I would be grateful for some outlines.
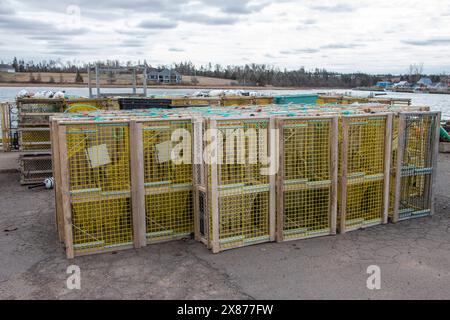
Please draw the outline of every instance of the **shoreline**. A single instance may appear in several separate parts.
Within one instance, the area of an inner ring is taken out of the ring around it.
[[[352,90],[352,88],[320,87],[275,87],[267,86],[263,87],[253,86],[208,86],[176,85],[149,85],[146,89],[195,89],[199,90],[206,89],[239,90]],[[17,82],[13,83],[9,82],[0,82],[0,87],[8,88],[9,87],[21,87],[44,88],[50,88],[48,87],[57,88],[88,88],[87,84],[66,83],[64,84],[56,83],[58,84],[46,83],[37,83]],[[104,84],[101,88],[132,88],[132,86],[122,85],[108,85]],[[142,89],[142,86],[137,86],[137,89]],[[95,91],[95,87],[92,87],[93,91]]]
[[[375,96],[377,93],[378,92],[387,94],[391,93],[398,94],[398,93],[405,94],[420,94],[441,95],[450,95],[450,91],[444,91],[446,92],[438,91],[425,91],[421,92],[409,91],[386,91],[372,90],[368,90],[361,88],[355,88],[351,90],[365,92],[374,92]]]

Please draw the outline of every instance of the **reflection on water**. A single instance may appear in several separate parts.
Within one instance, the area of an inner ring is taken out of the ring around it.
[[[450,95],[428,94],[406,93],[390,93],[382,97],[402,98],[411,98],[414,105],[423,105],[430,106],[433,111],[442,111],[443,118],[450,119]],[[41,87],[37,88],[17,87],[0,87],[0,101],[10,101],[14,100],[16,95],[22,88],[30,91],[49,90],[57,91],[58,90],[64,90],[68,95],[84,96],[88,96],[88,88],[73,88],[69,87],[63,88]],[[148,95],[187,95],[200,90],[208,90],[206,89],[148,89]],[[254,90],[271,94],[309,93],[328,92],[334,92],[339,93],[350,92],[350,90],[328,90],[321,89],[317,90]],[[131,93],[131,89],[112,88],[108,88],[104,90],[113,93]],[[352,91],[352,94],[358,96],[367,96],[369,92]]]

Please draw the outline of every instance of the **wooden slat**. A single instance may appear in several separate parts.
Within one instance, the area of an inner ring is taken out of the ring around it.
[[[332,183],[331,190],[331,200],[330,224],[331,234],[336,234],[337,226],[337,215],[338,193],[338,172],[339,150],[338,146],[339,142],[339,119],[337,116],[332,118],[330,134],[331,162],[331,170],[330,174]]]
[[[193,132],[193,142],[192,155],[191,159],[193,160],[192,168],[193,174],[193,187],[194,219],[194,234],[195,240],[200,241],[201,236],[200,231],[200,200],[199,189],[201,182],[197,182],[197,178],[201,173],[203,167],[203,163],[198,167],[199,158],[197,157],[202,155],[202,147],[201,149],[202,141],[202,123],[194,119],[192,120]]]
[[[211,199],[212,230],[212,234],[210,233],[212,237],[211,241],[213,253],[217,253],[220,251],[219,236],[220,227],[219,220],[219,204],[218,181],[218,171],[217,156],[219,151],[218,148],[217,122],[215,120],[211,120],[210,124],[210,128],[213,130],[211,135],[212,139],[211,145],[214,149],[216,158],[212,161],[211,166]]]
[[[55,220],[58,234],[60,242],[64,242],[64,222],[62,214],[62,210],[61,191],[60,187],[61,183],[60,169],[59,154],[59,148],[58,129],[56,121],[52,121],[50,124],[51,131],[52,145],[52,154],[51,156],[53,175],[55,183],[54,189],[55,201]]]
[[[277,229],[277,242],[282,242],[284,239],[284,232],[283,234],[284,226],[284,170],[285,166],[284,159],[284,128],[283,130],[284,121],[281,119],[277,119],[277,127],[279,131],[279,153],[278,157],[279,165],[277,177],[277,217],[276,221]]]
[[[270,208],[269,211],[269,229],[270,241],[276,241],[276,179],[276,172],[270,172],[269,180],[270,188],[269,199],[270,197],[269,204]],[[278,157],[277,146],[278,144],[276,130],[276,126],[275,119],[271,118],[270,120],[268,133],[269,137],[269,152],[270,158],[269,169],[277,169]],[[271,163],[273,159],[277,163]]]
[[[66,253],[68,259],[74,259],[73,237],[72,222],[71,201],[69,193],[70,191],[69,162],[68,155],[66,131],[66,126],[60,126],[58,130],[59,149],[60,164],[61,174],[61,190],[62,208],[64,220],[64,225]]]
[[[349,118],[343,116],[342,121],[342,146],[341,150],[342,154],[341,173],[340,182],[341,193],[340,198],[341,201],[340,206],[340,226],[339,230],[341,234],[346,232],[346,217],[347,195],[347,174],[348,170],[347,166],[348,162],[348,152],[349,144],[348,146],[349,132],[349,123],[348,125]]]
[[[392,133],[393,115],[389,113],[386,119],[385,138],[384,143],[385,147],[384,168],[384,182],[383,189],[384,187],[383,200],[383,215],[382,219],[384,224],[388,223],[389,208],[390,200],[390,176],[392,153]]]
[[[133,242],[135,248],[140,248],[146,246],[147,242],[146,237],[146,216],[145,199],[144,176],[143,144],[142,124],[132,120],[130,123],[130,134],[129,138],[130,144],[130,159],[131,181],[132,214],[133,220]]]
[[[441,112],[438,112],[435,119],[436,123],[434,127],[435,128],[433,145],[432,148],[432,158],[433,156],[432,162],[433,170],[431,180],[431,186],[430,195],[431,207],[430,205],[431,213],[429,214],[433,215],[436,210],[436,194],[438,167],[439,148],[440,136],[440,130]]]
[[[399,114],[398,125],[397,152],[397,159],[395,177],[394,202],[394,211],[392,219],[392,222],[397,223],[399,219],[399,211],[401,195],[402,166],[403,164],[403,153],[405,146],[405,139],[406,115],[401,113]]]

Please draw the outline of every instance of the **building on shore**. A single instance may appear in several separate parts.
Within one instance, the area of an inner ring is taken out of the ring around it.
[[[417,82],[417,86],[424,87],[429,87],[433,85],[433,83],[431,79],[427,77],[423,77]]]
[[[15,73],[15,69],[12,65],[4,64],[0,64],[0,72],[11,73]]]
[[[393,88],[410,88],[411,86],[411,84],[407,81],[403,80],[393,84]]]
[[[176,71],[168,69],[164,69],[160,70],[153,68],[148,71],[148,81],[151,82],[161,84],[181,84],[182,80],[182,75]]]
[[[441,77],[441,83],[442,83],[448,87],[450,87],[450,76],[444,76],[446,77]]]
[[[376,86],[382,88],[386,89],[391,87],[392,86],[392,82],[390,81],[380,81],[378,82],[377,82]]]

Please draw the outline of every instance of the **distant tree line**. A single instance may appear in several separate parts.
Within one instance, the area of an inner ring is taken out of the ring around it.
[[[224,67],[218,64],[214,65],[210,64],[198,67],[190,62],[184,62],[180,63],[174,63],[172,68],[184,75],[197,76],[214,77],[234,80],[240,85],[263,86],[270,85],[280,87],[341,87],[345,88],[361,86],[371,86],[381,79],[380,76],[361,73],[344,74],[342,73],[330,72],[324,69],[316,69],[312,71],[308,71],[303,67],[297,70],[282,70],[278,68],[263,64],[248,64],[241,66],[230,65]]]
[[[373,86],[379,81],[394,78],[394,76],[389,74],[381,75],[368,74],[359,72],[353,73],[342,73],[332,72],[322,69],[306,70],[303,66],[297,70],[280,69],[276,67],[264,64],[256,64],[234,65],[223,66],[219,64],[214,65],[210,63],[206,65],[196,66],[192,62],[188,61],[166,65],[160,65],[156,68],[168,68],[177,71],[183,75],[193,76],[195,82],[195,76],[201,76],[233,80],[236,84],[246,86],[265,86],[290,87],[325,87],[342,88],[365,87]],[[12,65],[17,72],[43,72],[76,73],[77,81],[82,82],[80,73],[87,72],[88,64],[75,61],[70,61],[62,62],[59,60],[26,61],[14,57]],[[401,80],[418,80],[422,74],[423,65],[411,65],[408,71],[408,74],[397,76]],[[137,64],[130,61],[124,63],[117,60],[108,60],[104,61],[96,61],[90,64],[98,64],[102,66],[116,67],[121,66],[132,66]],[[150,67],[145,60],[136,62],[139,65]],[[439,81],[440,75],[430,75],[433,81]]]

